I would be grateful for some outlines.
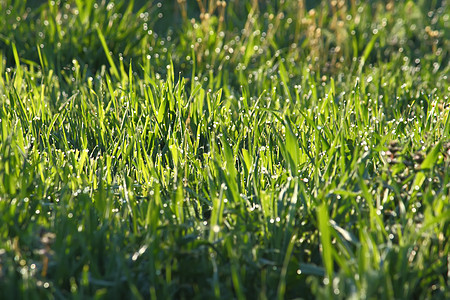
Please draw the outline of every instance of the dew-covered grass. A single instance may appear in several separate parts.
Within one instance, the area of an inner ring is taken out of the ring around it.
[[[449,11],[447,1],[256,1],[251,0],[199,1],[28,1],[0,0],[0,299],[126,298],[147,299],[294,299],[450,299],[450,158]]]

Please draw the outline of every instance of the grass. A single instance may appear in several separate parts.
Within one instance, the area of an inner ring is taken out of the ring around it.
[[[85,1],[0,1],[0,26],[0,299],[33,298],[177,298],[228,298],[445,299],[450,298],[450,198],[449,11],[446,1],[167,1]]]

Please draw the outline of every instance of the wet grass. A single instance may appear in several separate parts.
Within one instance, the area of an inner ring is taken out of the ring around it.
[[[23,1],[0,0],[0,299],[37,298],[177,298],[229,298],[446,299],[450,298],[450,213],[449,26],[449,11],[446,1],[236,1],[164,1],[160,2],[50,1],[39,4]]]

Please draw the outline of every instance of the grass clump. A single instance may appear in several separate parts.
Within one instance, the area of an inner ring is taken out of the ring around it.
[[[321,1],[177,1],[172,2],[52,1],[37,3],[4,0],[0,2],[0,217],[0,298],[127,298],[290,298],[449,298],[450,175],[449,66],[448,39],[449,13],[446,1]]]

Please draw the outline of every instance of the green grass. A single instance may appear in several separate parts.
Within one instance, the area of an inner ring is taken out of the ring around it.
[[[450,299],[450,157],[449,12],[447,1],[191,1],[39,1],[0,0],[0,299],[94,298],[257,299],[312,298],[335,299]]]

